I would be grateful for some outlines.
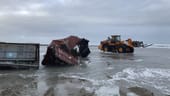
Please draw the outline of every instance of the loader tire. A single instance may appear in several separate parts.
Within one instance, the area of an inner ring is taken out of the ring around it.
[[[129,53],[131,52],[131,48],[130,47],[126,47],[126,52]]]
[[[126,53],[126,46],[122,45],[120,45],[119,47],[118,45],[117,52],[120,53]]]
[[[104,53],[105,52],[108,52],[108,47],[105,45],[103,48]]]
[[[126,48],[126,52],[129,53],[133,53],[134,52],[134,48],[132,47],[127,46]]]
[[[133,53],[134,52],[134,48],[132,47],[130,47],[130,53]]]

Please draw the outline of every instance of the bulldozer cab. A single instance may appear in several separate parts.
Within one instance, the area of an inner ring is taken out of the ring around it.
[[[111,42],[117,42],[121,41],[121,39],[120,35],[112,35],[111,38],[109,36],[109,40],[111,40]]]

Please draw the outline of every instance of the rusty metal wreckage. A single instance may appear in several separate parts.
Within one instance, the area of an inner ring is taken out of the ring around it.
[[[91,52],[89,46],[89,40],[75,36],[70,36],[62,39],[52,40],[52,42],[48,45],[48,44],[28,43],[10,43],[0,42],[0,67],[5,66],[9,67],[22,68],[22,67],[27,68],[39,68],[40,55],[39,50],[40,50],[40,46],[48,46],[47,48],[46,54],[45,54],[43,59],[41,63],[45,66],[58,65],[56,66],[69,65],[75,65],[79,64],[79,59],[82,58],[86,58]],[[132,39],[121,41],[120,35],[111,35],[111,39],[109,36],[107,40],[105,40],[101,41],[99,46],[97,47],[101,50],[105,52],[122,53],[133,53],[134,51],[134,47],[144,47],[144,45],[142,41],[132,41]]]

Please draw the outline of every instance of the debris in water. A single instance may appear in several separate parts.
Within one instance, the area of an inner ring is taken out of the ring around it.
[[[43,65],[66,65],[66,64],[70,65],[74,65],[78,64],[78,58],[81,57],[87,57],[90,53],[90,51],[88,45],[89,40],[82,38],[80,38],[76,36],[70,36],[68,37],[63,39],[53,40],[50,45],[49,45],[45,56],[44,57],[43,61],[42,62]]]

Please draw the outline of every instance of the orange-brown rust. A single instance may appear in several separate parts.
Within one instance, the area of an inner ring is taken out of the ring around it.
[[[53,40],[49,46],[47,50],[47,52],[42,62],[43,65],[56,65],[69,64],[73,65],[78,64],[78,59],[79,55],[81,57],[87,57],[90,53],[90,51],[88,47],[88,43],[89,41],[83,38],[80,38],[76,36],[70,36],[68,37],[63,39]],[[78,49],[74,47],[78,46]]]

